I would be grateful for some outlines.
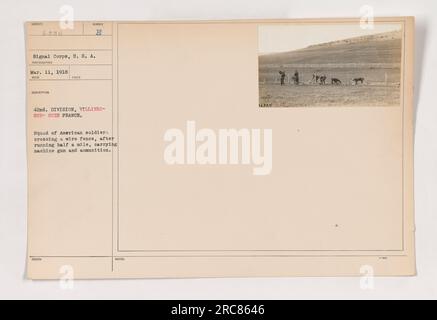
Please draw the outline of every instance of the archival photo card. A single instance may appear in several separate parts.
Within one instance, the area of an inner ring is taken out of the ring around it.
[[[76,279],[330,276],[411,276],[416,274],[413,184],[413,130],[414,18],[410,17],[375,18],[374,24],[363,29],[359,19],[204,21],[77,21],[72,30],[63,30],[56,21],[35,21],[26,23],[28,194],[28,244],[27,277],[34,280],[58,279],[72,273]]]

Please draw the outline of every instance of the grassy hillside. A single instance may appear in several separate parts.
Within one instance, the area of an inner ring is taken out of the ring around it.
[[[360,37],[312,46],[304,49],[288,52],[263,55],[259,57],[260,66],[271,64],[279,65],[296,64],[347,64],[356,63],[360,64],[367,63],[375,64],[388,63],[400,63],[401,59],[401,50],[402,46],[401,31],[392,32],[375,35]]]

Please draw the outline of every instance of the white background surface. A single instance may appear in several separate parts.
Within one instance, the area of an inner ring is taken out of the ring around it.
[[[0,233],[0,298],[53,298],[57,299],[76,298],[182,299],[265,299],[356,298],[370,299],[387,298],[437,298],[437,79],[437,0],[310,0],[126,0],[122,1],[106,0],[76,0],[68,2],[64,0],[0,0]],[[368,291],[360,289],[360,278],[336,278],[244,279],[168,280],[102,281],[76,281],[73,290],[61,290],[58,282],[34,282],[25,280],[26,238],[26,196],[25,119],[25,56],[23,23],[27,20],[57,20],[61,15],[58,9],[64,5],[71,5],[75,10],[75,20],[228,19],[259,18],[293,18],[360,17],[360,6],[373,5],[376,16],[417,16],[416,43],[416,110],[415,181],[418,276],[413,278],[379,278],[375,280],[375,289]]]

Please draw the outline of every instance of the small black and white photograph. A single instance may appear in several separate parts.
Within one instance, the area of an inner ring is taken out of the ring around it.
[[[378,23],[371,25],[337,23],[327,24],[287,24],[263,25],[259,27],[259,108],[275,107],[377,107],[400,106],[401,100],[402,51],[403,47],[403,28],[401,24],[391,23]]]

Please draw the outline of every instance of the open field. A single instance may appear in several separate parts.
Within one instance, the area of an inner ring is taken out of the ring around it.
[[[260,85],[260,107],[295,107],[350,106],[395,106],[400,104],[400,90],[399,86],[394,87],[374,85],[342,86],[337,86],[327,85],[323,86],[315,85],[305,85],[295,86],[291,85],[285,89],[278,84],[267,84],[265,85]]]

